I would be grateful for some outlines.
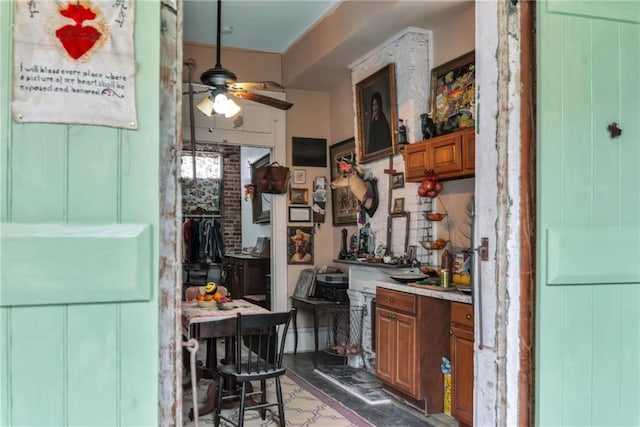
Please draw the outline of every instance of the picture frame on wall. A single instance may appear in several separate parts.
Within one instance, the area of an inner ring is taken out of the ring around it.
[[[290,193],[289,201],[291,204],[295,204],[308,205],[309,203],[309,190],[306,188],[290,188]]]
[[[357,225],[358,200],[348,187],[337,187],[331,189],[332,217],[333,226]],[[330,147],[330,155],[331,167],[330,178],[332,182],[342,175],[342,173],[339,168],[340,159],[346,159],[355,162],[356,157],[355,138],[351,137],[335,144]]]
[[[251,164],[251,175],[255,190],[252,201],[252,211],[253,223],[258,224],[266,224],[270,223],[271,207],[271,201],[272,195],[260,192],[257,189],[257,176],[256,169],[260,167],[268,165],[270,162],[270,155],[268,154]]]
[[[294,169],[292,172],[292,183],[295,184],[305,184],[306,182],[306,170],[302,169]]]
[[[292,223],[301,222],[311,222],[312,218],[311,207],[303,206],[288,206],[288,221]]]
[[[437,135],[442,135],[463,129],[475,127],[475,51],[471,51],[433,69],[431,73],[431,99],[430,103],[431,117],[434,123]]]
[[[392,175],[392,189],[397,189],[404,188],[405,183],[404,182],[404,172],[400,172]]]
[[[358,159],[359,163],[364,163],[396,153],[396,129],[397,121],[395,75],[395,64],[392,62],[356,84],[356,102]]]
[[[292,137],[292,166],[325,167],[326,167],[326,139],[320,138]]]
[[[314,264],[314,227],[308,226],[310,227],[295,226],[297,227],[288,227],[288,241],[289,245],[288,252],[288,264]]]
[[[393,213],[400,213],[404,212],[404,204],[405,200],[404,196],[399,198],[395,198],[393,201]]]

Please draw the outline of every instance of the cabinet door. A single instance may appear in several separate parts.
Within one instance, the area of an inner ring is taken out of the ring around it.
[[[394,380],[393,376],[395,360],[395,330],[394,332],[395,322],[392,312],[378,307],[376,310],[375,324],[376,330],[375,335],[376,341],[376,375],[380,380],[389,384],[393,384]]]
[[[471,129],[463,133],[462,140],[462,151],[463,173],[466,175],[475,175],[475,129]]]
[[[433,168],[438,175],[447,175],[459,173],[462,169],[462,139],[460,134],[447,135],[430,142],[430,157]]]
[[[242,275],[242,266],[234,262],[230,264],[231,275],[230,286],[231,287],[230,291],[233,296],[237,298],[242,295],[241,283]]]
[[[452,383],[452,416],[464,423],[468,425],[472,425],[473,419],[473,386],[474,382],[473,333],[471,329],[452,326],[451,330],[452,334],[450,343]]]
[[[394,325],[396,341],[395,354],[395,380],[394,384],[396,388],[409,394],[417,399],[421,399],[417,387],[419,382],[416,376],[416,366],[418,359],[416,353],[416,344],[418,338],[416,334],[416,321],[415,317],[394,313],[395,319],[395,325]]]
[[[418,182],[422,180],[425,174],[426,170],[430,168],[429,166],[428,149],[427,141],[420,142],[408,145],[405,149],[405,181],[410,182]]]
[[[254,260],[248,260],[244,261],[244,265],[242,283],[242,295],[265,294],[265,276],[268,272],[268,260],[260,259],[256,259]]]

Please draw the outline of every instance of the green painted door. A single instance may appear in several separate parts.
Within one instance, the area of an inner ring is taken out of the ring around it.
[[[537,20],[538,92],[537,114],[538,130],[538,249],[536,359],[536,423],[541,426],[558,425],[640,425],[640,244],[640,1],[545,1],[539,3]],[[613,139],[608,129],[615,122],[623,134]]]
[[[91,426],[158,426],[158,342],[159,174],[160,2],[143,1],[135,2],[136,93],[139,129],[134,131],[96,126],[53,124],[21,124],[13,121],[11,115],[12,71],[12,35],[14,1],[0,1],[0,66],[0,285],[0,426]]]

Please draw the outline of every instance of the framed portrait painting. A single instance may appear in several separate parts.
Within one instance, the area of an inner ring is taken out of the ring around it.
[[[431,114],[436,130],[436,135],[442,135],[462,129],[475,127],[475,51],[472,51],[433,69],[431,75]]]
[[[353,225],[357,225],[358,200],[348,187],[332,187],[331,194],[333,226]],[[330,146],[331,176],[331,183],[343,174],[339,169],[339,163],[343,158],[354,163],[356,159],[355,140],[353,137]]]
[[[289,245],[288,256],[288,264],[314,264],[314,227],[288,227],[288,241]]]
[[[358,147],[358,163],[364,163],[396,153],[396,128],[397,123],[395,77],[395,64],[391,63],[363,80],[356,84],[356,110],[358,129],[357,141]]]

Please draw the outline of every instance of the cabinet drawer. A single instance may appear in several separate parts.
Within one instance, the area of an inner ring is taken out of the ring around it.
[[[379,306],[383,306],[387,308],[411,314],[415,314],[417,305],[416,306],[417,296],[415,295],[404,293],[382,288],[377,288],[376,293],[376,304]]]
[[[457,324],[461,326],[466,326],[473,329],[474,323],[473,306],[470,304],[451,302],[451,322]]]

